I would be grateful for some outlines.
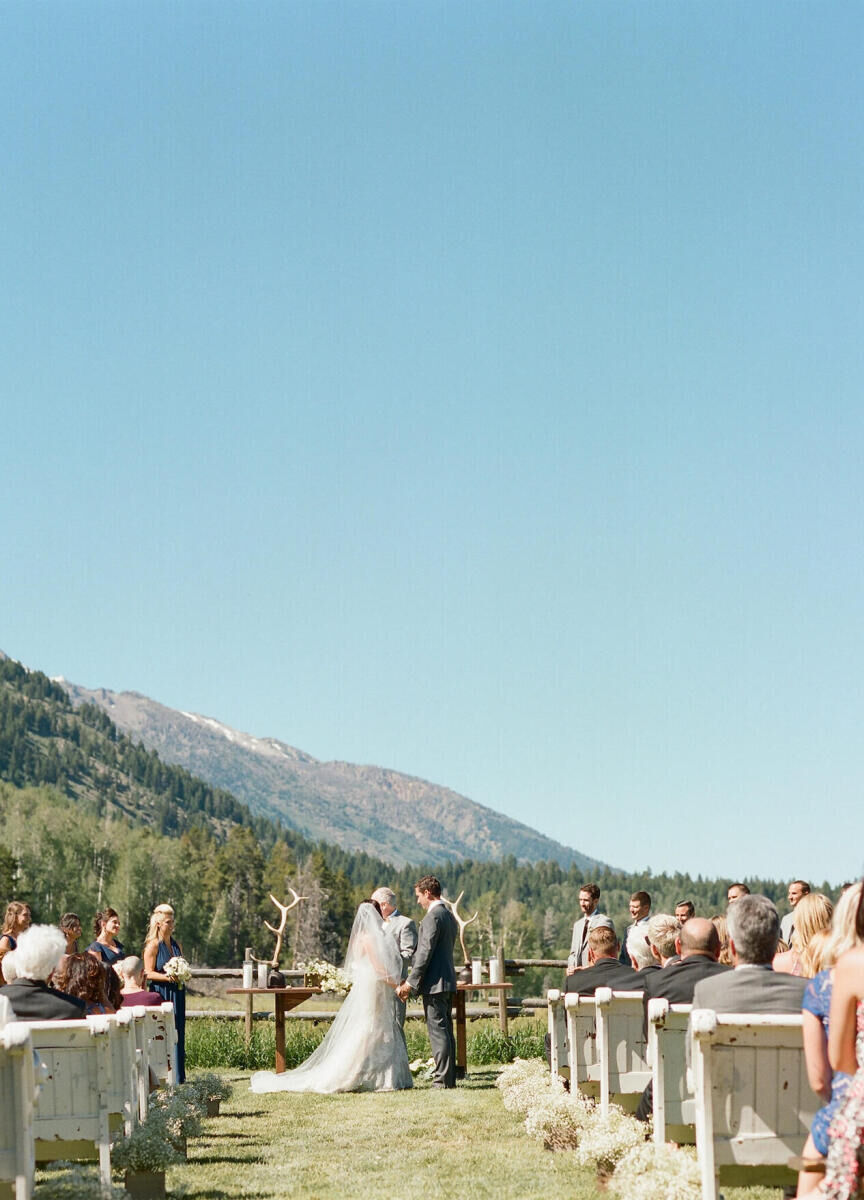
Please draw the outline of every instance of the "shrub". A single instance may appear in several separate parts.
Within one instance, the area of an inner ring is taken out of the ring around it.
[[[233,1087],[229,1081],[211,1072],[207,1072],[195,1077],[188,1085],[195,1091],[205,1108],[211,1102],[228,1100],[233,1091]]]
[[[152,1105],[146,1121],[137,1126],[128,1137],[121,1138],[111,1146],[112,1168],[120,1170],[161,1172],[168,1166],[183,1161],[184,1156],[178,1148],[172,1129],[168,1109]]]

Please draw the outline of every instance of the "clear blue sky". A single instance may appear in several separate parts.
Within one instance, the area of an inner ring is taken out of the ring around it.
[[[864,776],[864,482],[864,254],[864,8],[858,3],[432,2],[6,0],[0,13],[0,127],[1,648],[30,665],[87,685],[131,689],[327,757],[389,766],[448,785],[588,853],[626,868],[842,879],[861,872]]]

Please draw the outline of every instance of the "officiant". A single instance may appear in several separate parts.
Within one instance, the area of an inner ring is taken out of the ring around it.
[[[406,980],[418,943],[418,928],[413,920],[398,911],[396,894],[389,887],[380,887],[372,893],[372,898],[378,902],[384,921],[384,928],[396,941],[402,960],[402,980]],[[397,1016],[400,1026],[404,1030],[406,1003],[395,995]]]

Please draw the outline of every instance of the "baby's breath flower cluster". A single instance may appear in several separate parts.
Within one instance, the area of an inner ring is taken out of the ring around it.
[[[322,992],[338,995],[343,995],[350,991],[352,982],[350,976],[340,968],[324,960],[313,959],[298,964],[298,970],[302,970],[306,976],[315,976],[319,978]]]
[[[578,1092],[573,1096],[562,1090],[554,1092],[550,1089],[549,1093],[527,1112],[525,1119],[525,1129],[529,1136],[542,1142],[545,1148],[552,1150],[576,1149],[587,1123],[593,1118],[593,1104],[582,1097]]]
[[[152,1106],[144,1123],[138,1125],[129,1136],[115,1142],[111,1148],[112,1166],[117,1169],[138,1172],[162,1172],[167,1166],[183,1161],[183,1155],[178,1148],[172,1135],[168,1112],[157,1106]]]
[[[169,1088],[154,1094],[151,1100],[151,1113],[158,1112],[165,1118],[167,1135],[177,1150],[182,1150],[186,1139],[200,1135],[202,1128],[201,1118],[207,1108],[193,1084],[183,1084],[176,1088]]]
[[[210,1102],[227,1100],[233,1092],[233,1086],[229,1081],[212,1072],[208,1072],[196,1076],[189,1085],[195,1092],[205,1106]]]
[[[593,1167],[599,1172],[610,1174],[627,1151],[635,1147],[643,1145],[651,1127],[637,1120],[615,1105],[610,1105],[608,1113],[604,1116],[597,1109],[582,1130],[575,1153],[576,1162],[583,1166]]]
[[[543,1062],[537,1059],[525,1060],[517,1058],[500,1072],[496,1082],[502,1094],[502,1100],[508,1111],[524,1115],[533,1107],[553,1094],[564,1094],[563,1084],[557,1077],[553,1079],[550,1072]]]
[[[608,1184],[609,1193],[624,1200],[699,1200],[701,1189],[699,1170],[695,1147],[676,1147],[670,1144],[658,1145],[651,1142],[634,1147],[626,1152],[620,1160]]]

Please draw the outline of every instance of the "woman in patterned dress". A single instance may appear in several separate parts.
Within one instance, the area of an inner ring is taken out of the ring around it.
[[[831,1200],[850,1200],[857,1195],[864,1176],[864,1033],[864,885],[862,885],[857,905],[855,927],[858,945],[842,956],[836,964],[831,1005],[828,1051],[831,1065],[835,1071],[854,1073],[845,1101],[831,1123],[824,1193]]]

